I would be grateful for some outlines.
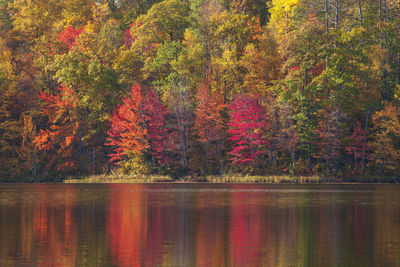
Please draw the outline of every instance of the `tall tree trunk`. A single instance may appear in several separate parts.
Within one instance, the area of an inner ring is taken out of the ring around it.
[[[78,139],[80,139],[79,142],[79,154],[80,152],[79,158],[81,171],[83,171],[84,167],[84,161],[83,156],[84,158],[83,147],[83,143],[81,137]]]
[[[176,98],[177,102],[174,106],[174,111],[177,122],[178,127],[178,131],[181,147],[182,166],[185,170],[188,166],[187,143],[188,129],[185,121],[187,121],[188,111],[186,107],[186,105],[187,97],[186,92],[179,91],[175,91],[177,92]],[[175,82],[173,87],[177,88],[180,86],[186,86],[184,85],[180,85],[178,86]]]
[[[326,151],[326,170],[328,177],[330,172],[329,164],[330,164],[329,160],[331,147],[330,143],[331,137],[330,139],[331,133],[330,121],[330,117],[331,115],[329,110],[328,117],[327,126],[328,132],[327,136]]]
[[[308,142],[307,147],[307,156],[308,168],[311,173],[312,171],[311,156],[310,148],[310,144]]]
[[[286,34],[288,34],[288,29],[289,21],[289,17],[288,12],[284,12],[286,13]]]
[[[383,20],[386,24],[387,20],[387,4],[386,0],[383,0]],[[386,30],[383,31],[384,33],[385,47],[387,43],[387,37]]]
[[[205,150],[204,165],[204,173],[207,177],[208,173],[208,150],[209,144],[207,140],[205,143]]]
[[[224,104],[228,103],[227,102],[227,88],[226,81],[224,81]]]
[[[364,173],[365,167],[365,158],[366,142],[368,140],[365,140],[364,144],[363,142],[362,151],[362,170]],[[367,112],[365,122],[365,129],[364,127],[366,138],[368,134],[368,132],[369,116],[370,112],[368,109]]]
[[[326,40],[328,43],[329,33],[329,1],[327,0],[325,0],[325,32],[327,40]],[[326,69],[328,69],[329,61],[329,57],[330,56],[326,55]]]
[[[37,173],[37,157],[36,148],[37,147],[33,146],[33,177],[36,177]],[[36,137],[37,132],[36,123],[34,125],[34,136]]]
[[[92,158],[93,168],[93,172],[97,171],[96,170],[96,163],[95,150],[95,146],[93,146],[92,151]]]
[[[220,144],[217,145],[218,151],[218,156],[219,166],[220,168],[219,173],[220,175],[224,174],[224,169],[222,157],[223,153],[223,149],[222,149]]]
[[[295,147],[291,148],[293,149],[289,149],[289,153],[291,160],[293,172],[294,175],[295,165]]]
[[[175,113],[177,121],[178,126],[178,130],[180,139],[182,158],[182,164],[183,168],[186,168],[188,166],[187,157],[186,145],[185,138],[185,127],[182,122],[181,119],[178,114],[178,112],[175,108]]]
[[[336,143],[339,139],[340,125],[340,106],[337,100],[336,103],[336,109],[335,128],[336,126],[334,140]],[[335,0],[335,32],[337,32],[339,28],[339,11],[340,13],[339,5],[339,0]],[[338,169],[338,159],[336,157],[334,164],[334,168],[336,172]],[[342,84],[340,83],[337,88],[337,93],[339,96],[342,89]],[[337,45],[336,36],[335,38],[334,45],[335,52],[336,54]],[[339,74],[341,78],[343,76],[341,68],[339,68]],[[337,151],[336,155],[339,155],[339,151]],[[335,145],[334,150],[338,149]]]
[[[359,25],[361,29],[363,26],[363,17],[362,8],[362,4],[361,0],[358,0],[359,17]],[[362,33],[361,38],[362,47],[364,47],[364,33]]]
[[[356,174],[357,168],[357,152],[354,152],[354,170]]]

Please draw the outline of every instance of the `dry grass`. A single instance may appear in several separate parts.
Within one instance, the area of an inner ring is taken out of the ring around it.
[[[319,183],[323,180],[318,176],[297,176],[281,175],[259,176],[242,175],[238,175],[232,174],[234,175],[211,176],[208,176],[204,178],[206,182],[219,183]]]
[[[188,183],[193,182],[227,183],[319,183],[324,181],[318,176],[293,176],[283,175],[261,176],[239,175],[232,174],[234,175],[209,176],[205,177],[195,177],[189,176],[174,180],[170,177],[166,176],[154,175],[99,175],[86,176],[80,177],[68,178],[63,181],[65,183],[145,183],[168,182],[184,182]]]
[[[144,183],[165,182],[169,182],[173,181],[171,177],[166,176],[152,175],[92,175],[88,176],[69,178],[62,181],[65,183]]]

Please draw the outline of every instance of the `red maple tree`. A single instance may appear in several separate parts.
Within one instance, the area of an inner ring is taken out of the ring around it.
[[[255,163],[257,158],[265,153],[265,146],[269,145],[269,141],[265,140],[264,135],[270,127],[266,121],[266,119],[263,108],[254,97],[243,95],[237,95],[229,106],[229,110],[230,120],[228,124],[229,127],[228,132],[232,137],[228,138],[234,142],[233,148],[229,153],[232,157],[232,164],[244,164]]]
[[[142,94],[141,86],[137,84],[132,86],[130,93],[122,99],[122,105],[119,105],[110,119],[111,125],[106,141],[106,145],[110,146],[114,146],[114,153],[110,154],[110,161],[115,162],[132,153],[137,154],[148,152],[151,154],[154,166],[158,162],[164,162],[168,161],[169,142],[166,136],[165,117],[167,112],[152,88],[143,99]]]
[[[69,26],[62,31],[57,38],[58,39],[61,41],[63,45],[65,45],[68,51],[75,45],[76,38],[82,33],[83,29],[83,28],[76,29],[72,26]]]
[[[155,160],[161,163],[165,163],[169,161],[168,155],[171,150],[171,146],[168,138],[167,137],[167,130],[165,126],[165,119],[167,112],[166,108],[162,104],[153,89],[151,89],[146,95],[143,101],[143,105],[142,110],[144,123],[147,130],[147,137],[149,144],[150,151],[153,161],[153,165]]]

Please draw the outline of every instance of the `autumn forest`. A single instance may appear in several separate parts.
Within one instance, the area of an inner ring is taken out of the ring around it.
[[[246,175],[278,175],[340,177],[398,177],[400,173],[400,0],[188,0],[0,0],[0,181],[11,181],[15,178],[53,180],[60,177],[97,174],[159,174],[174,177],[216,175],[234,173]]]

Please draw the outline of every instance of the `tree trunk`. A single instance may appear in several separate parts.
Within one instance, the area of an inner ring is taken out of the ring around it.
[[[289,20],[288,12],[284,12],[286,13],[286,34],[288,34],[288,30]]]
[[[293,173],[294,175],[295,165],[295,148],[293,147],[289,153],[291,158],[292,164]]]
[[[79,150],[80,156],[79,154],[80,168],[82,172],[84,168],[84,163],[83,154],[84,156],[83,149],[83,143],[81,138],[80,136],[79,145]]]
[[[365,167],[365,157],[366,141],[367,141],[366,138],[364,143],[363,142],[362,151],[362,170],[364,173]],[[364,137],[367,137],[368,134],[367,133],[368,130],[369,116],[370,111],[368,109],[367,111],[365,123],[365,134],[366,136]]]
[[[209,145],[207,140],[205,143],[205,151],[204,166],[204,173],[207,177],[208,173],[208,165],[207,167],[208,161],[208,147]]]
[[[330,111],[328,114],[328,119],[327,123],[328,131],[326,143],[326,170],[328,177],[330,172],[329,165],[329,160],[331,147],[330,145],[331,137],[330,139],[331,134],[330,119]]]
[[[93,172],[97,171],[96,170],[96,163],[95,152],[95,148],[93,145],[92,152],[92,156],[93,168]]]
[[[354,152],[354,170],[356,174],[357,168],[357,154],[358,153]]]
[[[327,40],[326,40],[328,43],[329,31],[329,4],[328,0],[325,0],[325,32]],[[326,69],[328,69],[329,61],[329,57],[330,56],[326,55]]]
[[[178,131],[181,147],[182,167],[185,168],[188,166],[187,161],[187,155],[185,137],[185,125],[183,125],[182,121],[178,113],[178,112],[177,108],[174,108],[176,120],[177,120],[178,127]]]
[[[227,102],[227,88],[226,81],[224,81],[224,104],[228,103]]]
[[[310,150],[310,144],[308,144],[307,147],[307,154],[308,168],[311,173],[312,171],[311,157]]]
[[[37,173],[37,155],[35,146],[33,146],[33,177],[36,177]],[[36,123],[34,125],[34,136],[36,137],[37,132]]]
[[[359,23],[360,27],[363,27],[363,20],[362,5],[361,0],[358,0],[359,17]],[[364,47],[364,33],[362,33],[361,38],[362,47]]]

